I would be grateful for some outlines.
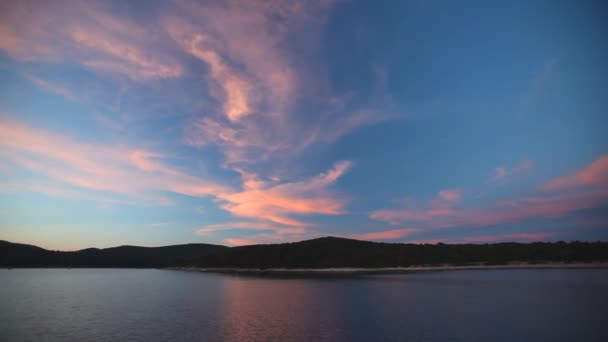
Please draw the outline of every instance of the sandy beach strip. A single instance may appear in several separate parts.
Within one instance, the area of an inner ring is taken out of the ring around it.
[[[359,267],[315,268],[268,268],[264,269],[256,268],[212,268],[190,267],[173,267],[168,269],[175,270],[218,273],[247,274],[256,275],[256,274],[297,275],[338,275],[361,274],[403,273],[414,272],[446,271],[467,270],[490,270],[513,269],[581,269],[608,268],[608,262],[592,262],[588,263],[513,263],[502,265],[425,265],[405,267],[389,267],[367,268]]]

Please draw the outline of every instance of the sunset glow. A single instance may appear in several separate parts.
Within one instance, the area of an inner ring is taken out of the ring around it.
[[[376,241],[426,243],[478,243],[608,239],[608,55],[607,24],[591,2],[562,1],[479,3],[475,6],[427,1],[388,3],[325,0],[295,1],[232,0],[224,1],[148,1],[144,7],[128,1],[2,1],[0,12],[0,239],[64,250],[121,245],[157,246],[193,242],[234,245],[299,241],[326,235]]]

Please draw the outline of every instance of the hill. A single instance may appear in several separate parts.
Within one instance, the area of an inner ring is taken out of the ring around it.
[[[230,248],[224,246],[207,244],[191,244],[157,247],[122,246],[104,249],[90,248],[72,252],[52,251],[29,245],[18,244],[2,241],[0,245],[0,267],[112,267],[143,268],[187,266],[203,262],[211,255]]]
[[[191,244],[155,247],[122,246],[103,249],[90,248],[72,252],[52,251],[34,246],[0,241],[0,267],[121,267],[129,268],[196,267],[267,268],[318,268],[341,267],[403,267],[415,265],[432,265],[447,264],[462,265],[475,263],[500,264],[518,261],[535,263],[544,262],[577,262],[608,261],[608,242],[564,242],[546,243],[542,242],[526,243],[466,244],[422,244],[382,243],[331,237],[325,237],[301,242],[230,247],[208,244]]]

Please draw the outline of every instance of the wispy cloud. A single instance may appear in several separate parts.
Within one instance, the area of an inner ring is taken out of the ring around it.
[[[490,180],[493,181],[498,181],[503,180],[516,174],[532,169],[534,164],[531,160],[524,160],[517,165],[511,168],[504,166],[500,166],[496,167],[493,175]]]
[[[88,200],[97,202],[106,207],[112,205],[133,205],[137,202],[127,199],[121,199],[108,195],[79,191],[78,188],[54,184],[50,182],[27,180],[29,181],[8,181],[0,183],[0,192],[7,193],[12,193],[19,194],[25,192],[32,192],[39,193],[54,197],[65,198],[75,200]]]
[[[228,238],[224,240],[224,242],[232,246],[238,246],[251,245],[258,244],[257,240],[248,239],[244,238]]]
[[[589,165],[578,171],[573,174],[555,179],[544,185],[544,188],[550,190],[557,190],[571,188],[579,186],[595,186],[604,187],[608,186],[608,154],[597,159]]]
[[[225,167],[230,168],[249,168],[252,163],[272,162],[288,155],[293,157],[309,146],[332,142],[360,127],[385,120],[388,114],[369,108],[350,108],[344,104],[347,97],[334,94],[330,90],[320,99],[308,99],[318,104],[316,112],[302,113],[298,105],[306,97],[306,85],[303,80],[310,77],[311,71],[301,66],[308,64],[288,50],[289,40],[294,31],[302,33],[302,28],[322,26],[331,2],[317,1],[298,2],[230,1],[224,4],[178,1],[186,16],[167,16],[162,19],[162,25],[182,51],[202,62],[208,69],[211,93],[221,106],[213,113],[196,116],[186,128],[184,142],[202,148],[212,145],[218,146],[225,156]],[[318,34],[316,30],[309,30],[311,35]],[[324,80],[320,79],[315,84],[322,84]]]
[[[558,218],[580,210],[598,207],[608,203],[608,192],[601,190],[597,191],[571,194],[540,195],[518,198],[513,200],[505,201],[490,206],[467,208],[447,208],[440,210],[432,209],[408,209],[382,210],[374,212],[369,216],[373,219],[393,224],[414,223],[418,224],[423,223],[425,227],[434,228],[465,227],[485,227],[503,224],[510,224],[538,218]]]
[[[255,222],[241,222],[211,225],[197,230],[200,235],[229,229],[268,230],[280,234],[301,234],[306,232],[305,228],[313,225],[291,216],[321,214],[333,215],[343,213],[346,200],[331,190],[331,186],[348,171],[352,164],[348,161],[338,162],[326,172],[308,179],[288,182],[273,180],[262,181],[254,174],[242,171],[242,190],[237,190],[219,183],[193,176],[164,162],[167,158],[162,153],[130,147],[83,143],[67,137],[32,128],[16,122],[4,120],[0,122],[0,143],[2,159],[16,166],[27,169],[49,179],[61,182],[53,188],[29,186],[31,190],[64,196],[87,196],[82,190],[122,195],[133,200],[162,204],[168,200],[161,193],[172,193],[195,197],[210,197],[215,199],[221,208],[236,216],[255,220]],[[62,190],[61,184],[81,190],[75,191]],[[8,184],[2,188],[11,188]]]
[[[224,243],[235,246],[258,244],[281,243],[300,241],[313,238],[319,237],[321,235],[317,232],[310,231],[305,233],[292,234],[284,232],[275,232],[261,233],[250,236],[244,237],[231,237],[223,239]]]
[[[37,77],[29,73],[24,73],[25,77],[33,83],[40,88],[44,90],[61,96],[69,100],[74,101],[77,99],[77,95],[70,89],[60,84],[47,80]]]
[[[454,216],[457,212],[453,207],[460,202],[462,197],[462,190],[458,189],[446,189],[438,192],[437,196],[427,204],[423,206],[410,205],[410,208],[395,210],[379,210],[371,213],[370,218],[376,220],[388,222],[395,225],[403,222],[430,221],[437,218]]]
[[[161,154],[120,146],[109,146],[82,143],[63,136],[39,130],[14,122],[3,120],[0,124],[0,143],[3,159],[52,179],[80,188],[96,191],[103,191],[135,197],[146,198],[156,191],[176,193],[191,196],[211,196],[230,191],[228,187],[191,176],[180,170],[168,166],[159,161]]]
[[[289,57],[282,47],[290,31],[306,20],[318,22],[318,18],[325,16],[325,10],[328,6],[323,1],[307,1],[298,3],[257,1],[230,1],[219,3],[182,0],[176,2],[182,11],[181,16],[168,16],[163,19],[163,25],[169,34],[183,50],[207,64],[212,78],[218,87],[218,96],[223,99],[223,114],[231,121],[237,121],[246,116],[264,112],[271,115],[282,115],[292,101],[297,81],[294,68],[290,64]]]
[[[452,203],[460,202],[462,198],[462,190],[460,189],[444,189],[446,190],[441,190],[438,195],[438,199],[445,202]]]
[[[154,27],[106,12],[99,4],[76,2],[9,1],[4,3],[0,12],[0,49],[18,60],[29,61],[48,61],[55,62],[72,61],[92,70],[127,76],[132,79],[140,81],[154,79],[179,77],[182,73],[182,67],[173,56],[165,53],[149,39],[151,32],[157,32]]]
[[[252,114],[252,110],[251,106],[253,87],[250,81],[246,79],[245,75],[240,75],[237,71],[230,67],[225,59],[213,46],[213,41],[205,34],[198,30],[195,26],[175,17],[165,19],[165,26],[171,37],[175,40],[178,45],[188,53],[204,62],[208,65],[211,77],[218,88],[215,92],[223,103],[223,114],[231,121],[236,121],[247,115]]]
[[[219,231],[234,230],[247,230],[272,231],[278,234],[302,234],[306,232],[306,228],[283,226],[266,222],[251,222],[242,221],[238,222],[233,222],[217,224],[211,224],[198,229],[195,233],[206,236]]]
[[[541,218],[558,218],[580,210],[594,208],[604,205],[608,205],[608,184],[606,176],[608,158],[603,156],[573,175],[556,179],[547,183],[544,188],[550,190],[569,190],[567,191],[557,191],[541,192],[500,202],[472,207],[457,206],[454,202],[442,200],[441,191],[437,198],[424,205],[408,204],[405,208],[380,210],[371,213],[370,218],[396,225],[407,223],[422,224],[426,227],[431,228],[464,227],[483,227],[521,222],[527,220]],[[598,185],[594,188],[581,188],[582,185]]]
[[[351,162],[343,161],[335,164],[333,168],[318,176],[307,180],[274,184],[275,183],[255,182],[252,175],[245,176],[245,188],[240,192],[219,195],[218,198],[222,201],[221,207],[235,216],[259,219],[290,226],[305,226],[309,224],[288,216],[294,214],[300,215],[323,214],[333,215],[343,213],[345,201],[330,191],[329,186],[339,179],[350,168]]]
[[[307,42],[317,42],[334,1],[252,1],[232,0],[219,2],[176,0],[170,6],[150,7],[136,13],[114,11],[111,3],[46,2],[25,0],[0,4],[0,50],[21,65],[41,64],[76,69],[95,84],[89,87],[76,86],[75,80],[67,77],[58,82],[40,69],[25,67],[27,79],[41,89],[78,102],[92,112],[98,127],[110,129],[113,135],[129,136],[142,127],[133,127],[133,117],[147,113],[176,111],[177,98],[185,92],[197,95],[183,101],[185,108],[172,132],[181,131],[181,142],[204,151],[217,149],[221,154],[224,180],[240,173],[240,184],[225,184],[173,164],[173,156],[133,144],[119,145],[87,142],[6,120],[0,122],[2,158],[11,164],[54,182],[55,186],[75,188],[79,194],[96,192],[130,202],[169,203],[167,194],[212,198],[218,206],[239,220],[238,229],[267,230],[250,239],[281,241],[304,230],[311,235],[313,225],[307,217],[314,215],[338,215],[346,212],[347,198],[332,187],[352,166],[351,161],[338,161],[326,172],[315,177],[302,176],[308,168],[297,165],[307,149],[322,148],[363,127],[396,117],[388,90],[387,68],[375,65],[376,78],[371,97],[365,102],[352,92],[343,93],[332,89],[327,72],[315,59],[292,50],[294,37],[306,47]],[[157,136],[145,142],[145,146],[162,146]],[[230,228],[216,226],[203,231],[209,234]],[[454,200],[458,193],[445,193]]]
[[[206,237],[212,236],[218,232],[229,231],[253,231],[257,233],[244,238],[236,236],[224,238],[222,242],[232,245],[247,245],[263,243],[278,243],[308,239],[316,234],[310,227],[296,227],[277,224],[272,222],[256,221],[240,221],[233,222],[207,225],[197,230],[196,233]],[[232,232],[228,233],[233,235],[237,232]]]
[[[305,148],[317,144],[327,144],[363,126],[384,120],[388,115],[372,108],[348,107],[349,96],[334,93],[328,86],[321,98],[312,99],[316,106],[313,113],[302,113],[297,102],[308,96],[302,79],[310,79],[314,66],[286,48],[293,34],[319,35],[319,30],[305,30],[306,27],[322,27],[332,5],[331,1],[280,2],[254,1],[201,2],[180,0],[174,2],[172,7],[156,12],[154,8],[144,15],[126,16],[110,11],[108,4],[74,3],[67,4],[30,1],[5,3],[0,18],[0,49],[17,60],[77,65],[109,77],[119,75],[138,82],[153,80],[178,78],[185,82],[196,77],[205,81],[207,87],[200,87],[201,82],[195,82],[196,87],[213,98],[201,112],[194,112],[186,125],[184,142],[198,147],[217,146],[225,157],[225,167],[234,170],[241,168],[251,172],[251,163],[268,162],[267,175],[275,171],[270,169],[286,156],[294,158]],[[72,89],[32,75],[29,79],[42,88],[69,98],[82,98],[82,93],[75,97]],[[98,121],[116,132],[125,133],[124,125],[108,117],[97,114]],[[324,74],[314,84],[324,84]],[[379,83],[387,83],[385,71]]]
[[[206,236],[222,231],[234,230],[257,231],[262,232],[249,237],[245,240],[237,238],[225,238],[225,242],[234,245],[275,242],[283,242],[306,239],[316,236],[321,233],[317,229],[316,225],[292,216],[329,215],[344,214],[346,202],[345,198],[331,190],[331,186],[349,170],[352,165],[349,161],[336,162],[332,168],[316,177],[292,182],[281,182],[277,180],[262,180],[255,174],[239,169],[242,179],[242,191],[220,194],[216,196],[221,208],[229,212],[234,216],[253,220],[208,225],[196,230],[198,234]]]

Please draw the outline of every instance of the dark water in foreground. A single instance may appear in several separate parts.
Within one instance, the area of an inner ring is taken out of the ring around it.
[[[263,278],[162,270],[78,269],[34,269],[30,270],[0,270],[0,341],[258,341],[281,340],[339,341],[348,340],[373,341],[385,340],[406,341],[608,341],[608,270],[487,270],[439,272],[333,278]]]

